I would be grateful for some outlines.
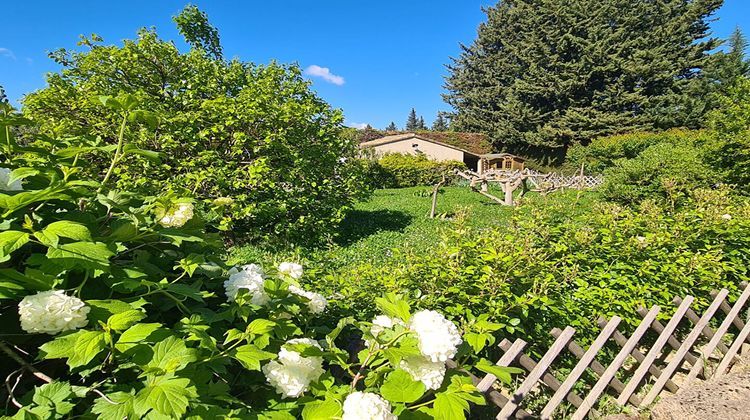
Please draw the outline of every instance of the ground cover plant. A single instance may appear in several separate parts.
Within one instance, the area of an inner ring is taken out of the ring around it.
[[[26,145],[18,145],[9,126],[29,123],[3,104],[0,126],[3,137],[0,172],[0,209],[3,213],[0,234],[0,304],[3,310],[0,331],[0,351],[12,362],[1,367],[8,379],[4,414],[20,419],[84,417],[110,419],[135,418],[330,418],[357,419],[363,413],[380,420],[401,417],[465,418],[472,404],[485,404],[465,370],[476,368],[509,381],[509,373],[478,357],[477,339],[490,344],[497,326],[485,320],[462,330],[436,311],[413,309],[409,300],[390,293],[377,301],[382,313],[363,322],[347,315],[334,321],[323,315],[329,303],[323,295],[302,288],[303,266],[286,261],[274,267],[250,264],[230,268],[221,261],[223,243],[216,234],[208,234],[190,199],[170,194],[151,196],[117,189],[111,177],[125,157],[132,154],[158,159],[159,154],[135,147],[121,130],[116,146],[80,147],[76,139],[54,140],[43,137]],[[100,106],[119,117],[123,126],[158,123],[132,95],[99,98]],[[100,178],[88,176],[88,159],[91,154],[110,161],[109,170]],[[455,358],[458,368],[447,369],[445,361]],[[42,143],[54,141],[54,153]]]

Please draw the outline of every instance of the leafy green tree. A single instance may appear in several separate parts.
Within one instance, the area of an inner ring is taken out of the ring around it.
[[[406,132],[407,131],[414,131],[419,130],[419,121],[416,112],[414,108],[412,108],[407,120],[405,127]]]
[[[448,124],[443,112],[438,112],[436,120],[433,122],[432,129],[434,131],[442,132],[447,131],[449,130]]]
[[[721,0],[686,1],[682,0],[514,0],[501,2],[485,9],[487,21],[480,25],[477,38],[470,46],[462,46],[462,52],[449,66],[450,74],[446,81],[447,94],[443,97],[456,110],[452,121],[456,130],[481,132],[491,136],[497,149],[523,150],[528,148],[557,149],[605,135],[642,129],[660,129],[683,126],[692,127],[699,126],[706,109],[705,98],[693,88],[717,41],[706,38],[709,30],[708,19],[722,4]]]
[[[394,122],[391,122],[386,128],[385,130],[388,131],[398,131],[398,128]]]
[[[724,174],[723,178],[729,183],[733,184],[746,193],[750,193],[750,78],[741,78],[730,88],[728,94],[719,98],[719,107],[709,115],[710,125],[716,136],[716,141],[710,144],[712,160]]]
[[[207,14],[193,5],[187,5],[178,15],[173,17],[180,33],[193,48],[200,49],[210,56],[216,59],[223,59],[223,50],[220,41],[218,29],[210,24]]]
[[[223,199],[223,210],[207,212],[207,217],[231,238],[248,241],[260,236],[277,241],[315,241],[332,232],[347,207],[364,193],[355,143],[341,135],[343,116],[311,91],[298,66],[277,64],[257,65],[236,60],[219,60],[199,47],[182,54],[173,43],[160,39],[155,31],[142,29],[135,40],[126,40],[122,46],[104,45],[99,37],[85,38],[82,43],[87,48],[82,52],[56,51],[50,55],[64,70],[48,75],[48,86],[27,96],[23,103],[23,112],[38,123],[43,134],[87,135],[81,146],[116,144],[121,122],[103,111],[95,99],[98,95],[129,93],[159,116],[158,128],[126,129],[125,134],[135,146],[160,152],[161,161],[143,162],[127,156],[111,176],[120,189],[151,191],[174,190],[196,198],[207,207],[214,199]],[[95,160],[88,170],[101,173],[107,171],[107,162]]]

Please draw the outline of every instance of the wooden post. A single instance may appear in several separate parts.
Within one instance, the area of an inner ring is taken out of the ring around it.
[[[446,183],[446,176],[444,175],[443,174],[442,179],[439,183],[435,185],[432,196],[432,203],[430,215],[430,218],[435,218],[436,212],[437,200],[440,188]]]

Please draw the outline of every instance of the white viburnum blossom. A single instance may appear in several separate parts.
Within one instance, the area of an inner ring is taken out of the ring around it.
[[[720,217],[724,220],[727,220],[728,221],[732,219],[732,216],[729,214],[725,214]]]
[[[354,392],[345,399],[343,406],[343,413],[342,420],[395,420],[398,418],[391,411],[391,404],[378,395],[373,393],[361,392]]]
[[[255,264],[251,264],[241,267],[240,269],[234,268],[229,271],[229,279],[224,282],[224,285],[228,301],[235,301],[237,295],[240,289],[246,289],[251,297],[251,303],[255,305],[261,306],[267,303],[270,299],[264,289],[264,281],[265,275],[261,267]]]
[[[22,329],[29,333],[40,333],[55,334],[65,331],[81,328],[88,324],[87,315],[91,309],[83,301],[75,297],[66,295],[63,290],[51,290],[24,297],[18,306],[19,315]]]
[[[463,342],[456,326],[441,314],[435,311],[427,310],[423,310],[414,314],[410,320],[409,329],[416,333],[419,343],[419,349],[423,355],[433,362],[444,362],[456,355],[457,347]]]
[[[192,204],[188,203],[178,203],[177,205],[170,208],[160,217],[159,224],[165,227],[180,227],[186,224],[194,215],[194,208]]]
[[[23,189],[21,180],[17,180],[11,183],[8,182],[11,173],[11,169],[5,168],[0,168],[0,190],[5,191],[20,191]]]
[[[411,356],[401,360],[399,367],[411,375],[412,379],[422,382],[427,389],[438,390],[443,382],[446,371],[446,367],[445,362],[433,362],[425,357],[417,356]]]
[[[325,311],[327,306],[328,302],[323,295],[314,292],[306,291],[294,285],[289,285],[289,291],[293,294],[306,298],[309,300],[307,304],[309,309],[311,313],[315,314],[319,314]]]
[[[268,381],[276,390],[280,394],[286,397],[297,398],[308,390],[310,383],[317,381],[324,372],[322,365],[324,358],[315,356],[302,357],[299,352],[288,350],[282,346],[278,355],[278,359],[270,362],[263,367],[262,370]],[[308,338],[291,339],[285,344],[305,344],[316,347],[322,350],[321,346],[315,341]]]
[[[399,319],[390,317],[385,315],[377,315],[372,321],[372,326],[370,330],[371,334],[376,337],[382,333],[386,329],[392,329],[396,325],[405,326],[404,322]]]
[[[278,271],[283,274],[287,275],[294,279],[298,279],[302,277],[304,270],[302,265],[296,263],[288,262],[282,262],[278,267]]]

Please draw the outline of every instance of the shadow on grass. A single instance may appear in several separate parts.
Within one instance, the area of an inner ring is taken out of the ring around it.
[[[348,213],[340,226],[340,234],[335,241],[339,246],[348,246],[362,239],[383,231],[402,232],[411,224],[413,217],[406,213],[400,211],[386,210],[376,210],[372,211],[354,210]]]

